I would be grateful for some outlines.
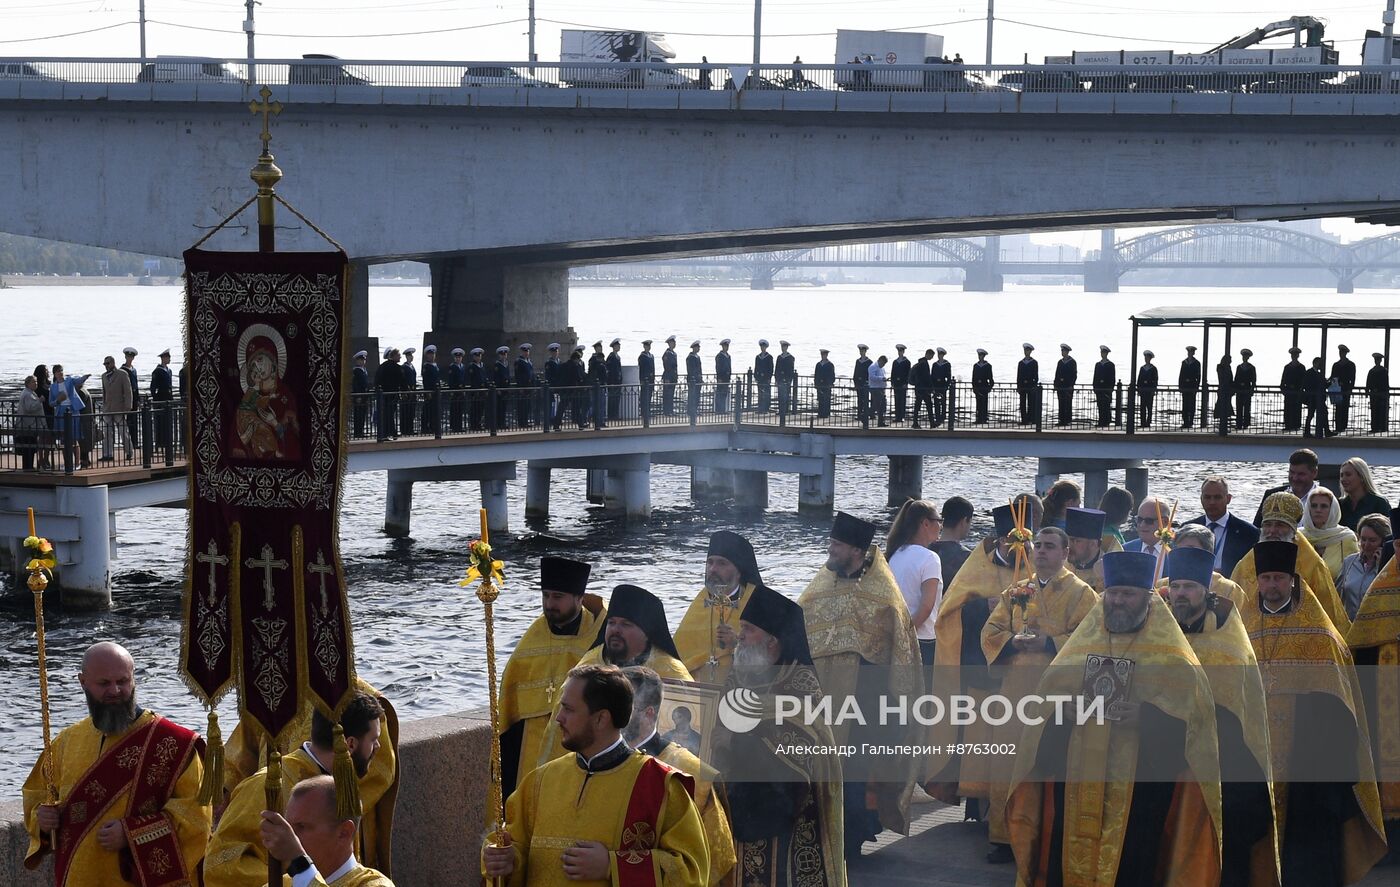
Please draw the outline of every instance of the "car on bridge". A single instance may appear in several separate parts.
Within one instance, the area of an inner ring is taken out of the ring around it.
[[[335,55],[313,53],[302,55],[302,61],[292,61],[288,67],[288,84],[305,85],[358,86],[370,85],[370,79],[345,67]]]
[[[31,64],[22,62],[5,62],[0,64],[0,79],[51,80],[59,79],[48,74]]]
[[[506,66],[488,65],[468,66],[461,78],[461,86],[472,88],[479,87],[550,88],[557,88],[558,84],[523,75],[514,69]]]
[[[143,83],[188,82],[220,82],[234,84],[246,84],[246,79],[228,64],[218,59],[200,57],[160,56],[153,62],[143,63],[135,81]]]

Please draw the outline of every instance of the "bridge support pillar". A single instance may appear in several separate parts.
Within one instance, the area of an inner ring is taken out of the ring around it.
[[[1135,503],[1140,503],[1148,496],[1149,484],[1149,471],[1147,467],[1131,467],[1126,469],[1125,486],[1133,496]]]
[[[908,499],[922,498],[923,460],[921,456],[889,456],[889,474],[887,504],[891,507],[899,507]]]
[[[1084,507],[1091,508],[1097,508],[1098,504],[1108,487],[1108,469],[1089,469],[1084,472],[1083,501]]]
[[[604,510],[623,514],[627,524],[640,524],[649,521],[651,513],[650,490],[650,466],[641,468],[609,469],[604,472]]]
[[[1085,264],[1084,285],[1084,291],[1098,293],[1119,293],[1119,275],[1116,265],[1110,262],[1090,262]]]
[[[1038,466],[1034,486],[1036,496],[1044,497],[1052,486],[1060,479],[1062,466],[1058,464],[1056,460],[1041,458],[1038,462]]]
[[[966,267],[963,285],[964,292],[1004,292],[1004,279],[1003,275],[994,270],[982,265]]]
[[[737,505],[742,508],[753,509],[766,509],[769,501],[768,473],[763,471],[734,470],[733,475],[733,481],[734,497]]]
[[[503,533],[508,532],[508,516],[507,481],[498,479],[484,480],[479,481],[482,505],[487,510],[487,524],[491,533]]]
[[[780,269],[770,266],[764,267],[756,268],[751,276],[750,289],[756,291],[768,291],[775,289],[775,279],[776,275]]]
[[[1354,283],[1354,278],[1339,277],[1336,291],[1339,294],[1351,294],[1355,292]]]
[[[568,267],[557,266],[508,265],[461,257],[431,261],[433,329],[425,334],[425,344],[431,340],[444,353],[458,346],[470,349],[474,344],[491,351],[495,345],[506,344],[514,351],[520,343],[534,343],[537,361],[543,356],[545,344],[555,340],[570,349],[577,336],[568,323]]]
[[[404,538],[410,534],[413,481],[404,477],[403,472],[391,470],[388,475],[385,509],[384,533],[393,538]]]
[[[732,469],[697,466],[691,466],[691,497],[695,502],[717,502],[735,498],[735,473]]]
[[[525,516],[527,520],[536,519],[548,519],[549,513],[551,474],[551,469],[547,467],[539,467],[530,462],[527,467]]]
[[[831,512],[834,506],[835,453],[834,440],[828,436],[805,433],[800,436],[800,455],[819,457],[822,461],[821,473],[799,475],[799,512],[806,513],[826,514]]]
[[[348,297],[350,348],[350,355],[365,349],[370,355],[369,366],[373,367],[379,358],[378,339],[370,335],[369,326],[369,265],[361,261],[352,261],[350,267]]]
[[[55,543],[58,564],[57,579],[60,600],[65,609],[78,610],[106,609],[111,606],[111,558],[114,520],[109,509],[108,487],[104,484],[90,487],[58,487],[55,492],[57,514],[77,516],[79,537],[73,541]]]

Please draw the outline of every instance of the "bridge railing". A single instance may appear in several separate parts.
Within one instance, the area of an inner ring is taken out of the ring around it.
[[[186,456],[185,404],[182,400],[160,401],[144,400],[138,410],[106,412],[100,399],[94,399],[93,407],[78,414],[31,416],[20,414],[18,400],[0,401],[0,471],[21,471],[45,474],[70,474],[83,469],[170,467]]]
[[[1159,66],[886,64],[762,65],[756,71],[750,63],[674,63],[276,59],[260,60],[156,57],[145,60],[125,58],[0,57],[0,96],[41,97],[68,84],[159,86],[169,84],[241,88],[251,96],[262,85],[288,88],[282,97],[371,96],[378,90],[506,90],[597,89],[739,91],[835,91],[859,93],[1022,94],[1142,93],[1247,94],[1364,94],[1400,92],[1400,70],[1378,66]]]

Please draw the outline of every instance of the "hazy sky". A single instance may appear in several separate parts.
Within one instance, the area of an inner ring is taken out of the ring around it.
[[[1306,13],[1325,19],[1344,63],[1359,63],[1361,40],[1368,28],[1380,29],[1385,0],[1317,0],[1290,4],[1275,0],[996,0],[995,62],[1009,64],[1082,50],[1141,48],[1201,51],[1267,23]],[[307,52],[327,52],[349,59],[520,60],[527,58],[526,19],[529,0],[263,0],[256,7],[257,55],[262,58],[292,58]],[[930,0],[763,0],[764,62],[781,65],[799,54],[809,63],[832,63],[833,59],[836,28],[913,30],[942,34],[947,54],[961,53],[969,63],[984,60],[986,4]],[[537,0],[537,52],[541,61],[557,60],[560,27],[625,28],[665,32],[681,61],[741,62],[752,57],[753,3],[746,0]],[[51,57],[132,57],[138,55],[138,0],[0,0],[0,56]],[[148,53],[245,57],[244,0],[146,0]],[[1347,239],[1372,236],[1383,229],[1327,221]],[[1054,239],[1096,247],[1098,234],[1070,232]]]
[[[1274,0],[997,0],[995,62],[1011,63],[1079,50],[1134,48],[1202,50],[1261,25],[1303,12],[1324,18],[1346,64],[1359,62],[1360,40],[1367,28],[1379,28],[1385,0],[1318,0],[1293,4]],[[264,58],[298,57],[305,52],[326,52],[357,59],[517,60],[525,58],[527,1],[455,0],[264,0],[256,8],[257,54]],[[764,0],[764,62],[783,64],[799,53],[810,63],[834,62],[834,31],[839,28],[916,30],[944,34],[948,53],[960,52],[969,62],[984,60],[986,4],[982,2],[890,0]],[[751,57],[753,3],[749,0],[537,0],[538,53],[542,62],[558,58],[558,29],[573,26],[654,30],[667,33],[681,60],[743,61]],[[0,56],[135,56],[138,48],[137,0],[0,0]],[[152,54],[202,54],[235,57],[246,55],[243,0],[146,0],[148,51]]]

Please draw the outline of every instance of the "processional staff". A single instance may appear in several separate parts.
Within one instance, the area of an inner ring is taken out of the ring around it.
[[[28,510],[28,533],[23,546],[31,551],[31,557],[26,566],[29,573],[27,584],[34,596],[34,604],[42,727],[43,757],[42,773],[50,805],[57,805],[60,796],[53,778],[53,769],[50,712],[47,670],[43,596],[51,577],[51,571],[57,563],[51,542],[36,535],[34,510],[31,506]],[[50,846],[57,850],[57,831],[50,832]]]
[[[484,607],[488,691],[491,723],[490,777],[488,803],[491,826],[488,842],[493,847],[506,846],[504,833],[505,815],[501,778],[502,771],[500,737],[494,726],[499,723],[499,705],[494,634],[494,605],[504,581],[503,562],[493,559],[489,537],[488,516],[486,508],[481,508],[479,514],[481,531],[479,539],[469,545],[469,568],[460,585],[465,588],[479,581],[476,594]],[[504,879],[495,877],[486,879],[492,887],[499,887]]]

